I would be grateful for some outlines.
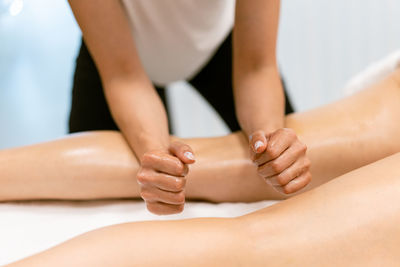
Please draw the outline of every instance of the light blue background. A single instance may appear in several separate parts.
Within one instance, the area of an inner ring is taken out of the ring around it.
[[[0,13],[0,148],[10,147],[38,142],[62,136],[66,133],[74,62],[79,42],[80,34],[66,0],[25,0],[22,12],[14,17]],[[368,64],[384,56],[400,47],[400,0],[282,0],[282,12],[279,43],[279,55],[280,63],[296,107],[300,110],[311,108],[338,98],[343,95],[341,88],[349,77],[361,70]],[[226,128],[209,108],[183,82],[173,85],[169,93],[173,105],[174,123],[180,136],[207,136],[226,133]]]
[[[66,119],[70,101],[70,89],[72,81],[72,73],[79,35],[79,30],[74,21],[66,0],[35,0],[33,1],[24,1],[24,7],[21,13],[14,17],[4,14],[0,14],[0,144],[0,148],[32,143],[50,139],[62,135],[66,132]]]

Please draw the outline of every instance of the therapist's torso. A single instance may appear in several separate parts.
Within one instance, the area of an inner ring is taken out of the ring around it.
[[[231,31],[234,21],[235,0],[122,0],[130,20],[135,43],[142,63],[151,80],[158,85],[165,85],[171,82],[191,78],[203,67]]]

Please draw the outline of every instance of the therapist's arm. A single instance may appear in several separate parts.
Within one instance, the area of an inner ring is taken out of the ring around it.
[[[136,49],[129,22],[120,1],[108,0],[103,1],[89,0],[68,0],[73,12],[83,32],[83,36],[100,74],[107,101],[114,119],[131,147],[140,161],[142,167],[138,174],[138,179],[140,183],[142,196],[146,201],[148,209],[156,214],[174,213],[179,212],[183,209],[184,199],[183,191],[184,187],[184,179],[188,169],[186,165],[194,162],[191,149],[186,145],[179,143],[170,145],[167,118],[163,105],[152,84],[142,66]]]
[[[258,166],[259,174],[268,181],[271,177],[281,179],[284,175],[286,181],[295,183],[296,178],[309,175],[309,161],[306,156],[306,146],[300,141],[292,130],[284,128],[284,120],[285,100],[276,58],[276,47],[279,18],[280,0],[237,0],[233,40],[234,62],[233,69],[235,101],[238,118],[243,130],[250,139],[250,152],[252,158]]]

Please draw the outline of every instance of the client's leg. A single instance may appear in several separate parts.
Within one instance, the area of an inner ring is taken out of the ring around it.
[[[260,211],[234,219],[196,219],[175,221],[130,223],[108,227],[87,233],[45,252],[10,266],[118,266],[298,266],[398,266],[400,262],[400,167],[400,153],[345,175],[322,186]]]
[[[0,200],[37,199],[79,199],[124,198],[139,197],[139,192],[135,177],[138,166],[137,160],[132,154],[120,134],[113,132],[98,132],[68,137],[64,139],[28,147],[0,151]],[[287,127],[294,129],[308,146],[312,167],[313,181],[309,189],[349,171],[394,153],[400,150],[400,124],[396,122],[400,119],[400,69],[370,88],[350,97],[314,110],[289,116],[286,121]],[[283,198],[257,176],[255,168],[248,159],[248,146],[246,138],[239,133],[223,137],[184,140],[195,149],[197,161],[192,167],[187,180],[186,197],[216,201],[251,201]]]
[[[262,265],[266,263],[275,263],[267,266],[399,266],[400,258],[400,152],[394,155],[346,174],[306,193],[302,194],[260,211],[244,217],[244,225],[249,225],[250,243],[254,248],[254,261],[250,266]]]
[[[302,141],[308,145],[308,155],[312,163],[311,170],[313,178],[307,189],[313,188],[345,173],[393,154],[400,151],[400,123],[396,123],[400,118],[400,67],[395,72],[373,86],[354,95],[325,106],[307,112],[297,113],[286,117],[286,127],[294,129]],[[191,174],[188,178],[187,195],[201,197],[216,201],[251,201],[282,198],[282,195],[276,193],[270,187],[266,187],[263,180],[257,176],[255,169],[247,159],[247,141],[243,135],[238,134],[223,138],[218,142],[212,142],[211,139],[197,140],[192,145],[200,156],[207,152],[212,152],[205,157],[198,157],[201,164],[194,165]]]
[[[384,79],[372,86],[351,96],[338,101],[310,111],[296,114],[287,117],[286,124],[295,130],[308,147],[308,154],[312,163],[313,184],[318,185],[324,183],[333,178],[359,167],[363,166],[400,151],[400,124],[396,122],[400,121],[400,67]]]

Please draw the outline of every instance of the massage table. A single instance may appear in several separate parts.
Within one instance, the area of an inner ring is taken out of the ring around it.
[[[148,220],[165,220],[204,217],[233,217],[243,215],[274,204],[277,201],[264,201],[253,203],[226,203],[216,204],[201,202],[188,202],[183,213],[169,216],[157,216],[148,212],[143,201],[137,200],[111,200],[109,201],[39,201],[4,203],[0,204],[0,265],[6,264],[46,249],[85,232],[104,226],[128,222]],[[345,88],[345,94],[353,93],[363,88],[382,78],[400,64],[400,50],[380,61],[371,65],[364,71],[354,77]]]

